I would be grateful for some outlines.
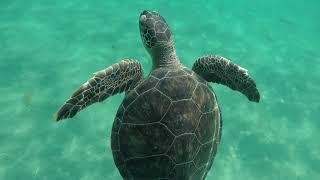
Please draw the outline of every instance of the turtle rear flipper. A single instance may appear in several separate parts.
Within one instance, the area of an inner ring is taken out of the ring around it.
[[[237,90],[246,96],[250,101],[259,102],[260,98],[260,94],[253,79],[248,75],[247,70],[243,68],[238,65],[233,63],[229,60],[223,57],[219,56],[205,56],[198,59],[193,65],[192,70],[209,82],[219,83],[227,86],[233,90]]]
[[[143,78],[143,71],[141,65],[138,61],[132,60],[123,60],[120,62],[115,64],[103,70],[94,73],[94,77],[89,80],[85,83],[77,90],[71,96],[60,109],[55,117],[56,121],[67,118],[71,118],[76,115],[79,111],[92,104],[97,102],[101,102],[110,96],[127,91],[134,88]]]

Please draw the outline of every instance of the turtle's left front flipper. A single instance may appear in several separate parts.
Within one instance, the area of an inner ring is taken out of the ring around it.
[[[219,83],[227,86],[233,90],[236,90],[247,96],[250,101],[259,102],[260,98],[259,92],[253,79],[248,75],[247,70],[233,63],[229,60],[223,57],[219,56],[205,56],[198,59],[193,65],[192,70],[209,82]]]
[[[61,107],[56,116],[56,121],[67,118],[71,118],[77,113],[81,110],[90,105],[96,102],[101,102],[110,96],[127,91],[134,88],[143,78],[143,70],[141,65],[138,61],[132,60],[122,60],[122,61],[111,66],[103,70],[94,73],[94,77],[88,80],[87,82],[80,86],[80,88],[73,93],[69,100]]]

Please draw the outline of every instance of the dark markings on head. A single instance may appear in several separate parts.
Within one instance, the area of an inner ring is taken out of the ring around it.
[[[169,28],[165,20],[159,13],[145,10],[141,13],[139,23],[140,28],[140,32],[142,40],[146,48],[152,48],[153,46],[165,44],[173,40],[172,33]]]

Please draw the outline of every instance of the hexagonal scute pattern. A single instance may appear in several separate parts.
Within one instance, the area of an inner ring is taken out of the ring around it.
[[[185,71],[181,69],[176,69],[178,70],[172,70],[167,73],[166,77],[174,77],[179,76],[188,75],[186,71],[185,73]]]
[[[215,118],[214,112],[209,112],[211,113],[204,114],[201,116],[199,124],[195,132],[196,135],[200,142],[203,144],[214,139],[215,132],[217,132],[215,129],[220,127],[216,127],[215,122],[217,121]]]
[[[164,78],[167,73],[168,73],[168,69],[164,68],[159,68],[154,70],[153,70],[150,75],[155,77],[159,79],[160,79]]]
[[[196,169],[196,168],[193,162],[189,162],[184,164],[176,165],[172,171],[169,176],[170,180],[183,180],[188,179],[195,173]]]
[[[208,83],[203,77],[199,76],[199,75],[193,71],[191,72],[194,72],[193,75],[193,76],[195,79],[197,81],[205,85],[209,84]],[[188,70],[190,71],[192,70]]]
[[[122,170],[130,172],[131,176],[133,179],[142,180],[147,180],[158,179],[159,177],[163,178],[167,178],[169,176],[168,172],[170,172],[174,167],[174,163],[168,156],[162,155],[158,156],[149,157],[145,158],[141,158],[131,159],[126,162],[126,169]]]
[[[214,141],[212,145],[212,150],[210,156],[210,160],[209,160],[207,168],[208,170],[209,171],[213,163],[215,156],[217,152],[217,150],[219,143],[218,141]]]
[[[188,68],[187,67],[183,67],[183,71],[187,73],[189,75],[193,75],[193,77],[196,77],[192,74],[194,74],[194,72]]]
[[[209,86],[196,74],[186,68],[174,69],[159,68],[151,72],[150,76],[127,95],[119,109],[112,129],[111,146],[115,162],[121,174],[128,179],[137,179],[142,180],[146,179],[179,180],[186,179],[199,180],[205,177],[212,164],[218,146],[221,133],[221,120],[219,108],[217,106],[215,97]]]
[[[116,118],[120,118],[118,119],[122,120],[125,110],[124,106],[123,108],[123,103],[122,103],[119,108],[116,114]]]
[[[171,102],[171,100],[157,90],[156,89],[152,89],[140,95],[132,102],[130,106],[128,106],[124,114],[122,121],[124,123],[135,123],[142,124],[160,121],[163,116],[167,110]]]
[[[217,148],[216,146],[212,146],[213,142],[210,142],[201,146],[199,151],[197,155],[195,157],[194,162],[197,168],[199,168],[203,166],[207,163],[208,163],[211,158],[211,152],[215,149],[213,148]]]
[[[212,111],[216,102],[216,100],[213,94],[213,91],[210,90],[208,86],[200,83],[196,88],[193,94],[192,99],[198,107],[200,110],[200,111],[204,113]]]
[[[148,78],[136,87],[137,94],[138,93],[140,94],[154,87],[159,80],[152,76],[149,76]]]
[[[215,133],[215,139],[219,142],[220,142],[222,134],[222,130],[223,122],[222,120],[221,113],[219,106],[214,110],[215,119],[216,121],[215,120],[216,126],[215,131],[214,135]]]
[[[175,138],[171,147],[167,153],[175,162],[176,164],[185,163],[193,160],[197,152],[200,147],[200,144],[197,139],[195,135],[196,134],[190,133],[192,134],[184,134]]]
[[[125,162],[125,158],[124,158],[122,153],[119,151],[112,151],[113,156],[114,160],[115,163],[117,167],[118,167],[124,164]]]
[[[197,126],[201,116],[201,113],[196,106],[192,101],[193,100],[182,100],[184,101],[173,102],[170,106],[168,111],[161,121],[163,123],[177,136],[186,133],[194,132],[194,131]]]
[[[120,119],[116,117],[113,123],[112,128],[112,132],[117,133],[118,133],[121,125],[121,123]]]
[[[126,96],[122,103],[123,107],[126,107],[131,103],[139,96],[136,91],[130,91]]]
[[[127,124],[123,123],[120,129],[119,134],[120,151],[122,152],[125,159],[133,158],[142,157],[153,155],[162,154],[166,152],[174,140],[174,136],[168,131],[166,127],[159,123],[150,124],[144,125],[135,125]]]
[[[191,176],[191,180],[203,180],[203,179],[206,174],[206,169],[207,171],[206,167],[202,167],[199,169],[197,169],[195,173]]]
[[[196,81],[190,76],[179,76],[177,77],[168,77],[161,79],[159,83],[157,84],[156,88],[169,97],[174,101],[180,100],[183,99],[187,99],[191,98],[194,88],[195,90],[196,85]]]

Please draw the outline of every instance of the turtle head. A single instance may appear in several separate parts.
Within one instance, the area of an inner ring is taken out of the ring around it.
[[[161,47],[165,46],[169,43],[173,43],[173,36],[171,31],[170,30],[168,25],[163,17],[158,13],[157,12],[144,10],[140,15],[140,17],[139,24],[141,37],[144,45],[149,52],[151,52],[150,50],[155,47]]]

